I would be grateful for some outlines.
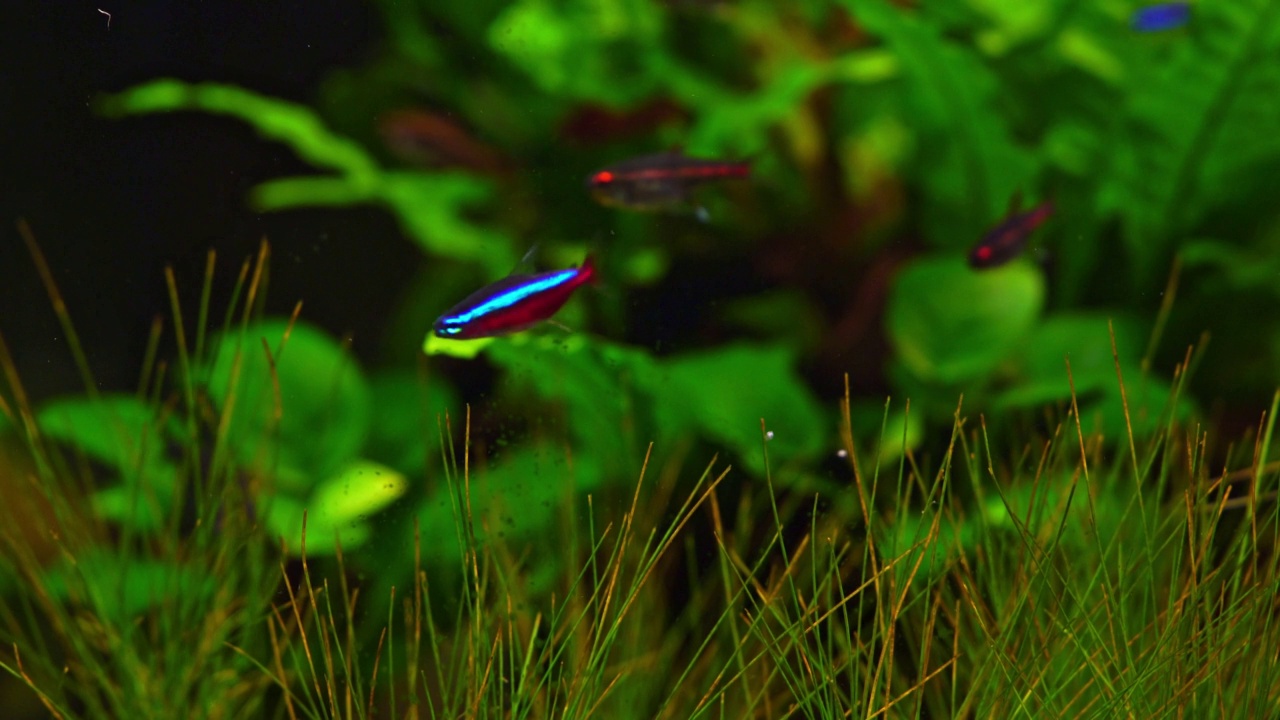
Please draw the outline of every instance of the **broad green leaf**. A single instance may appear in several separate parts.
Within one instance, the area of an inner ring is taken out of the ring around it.
[[[279,494],[267,504],[264,520],[270,534],[284,542],[286,551],[290,556],[324,556],[334,554],[340,544],[344,549],[358,547],[367,541],[371,534],[367,523],[356,521],[337,523],[314,519],[303,500]]]
[[[64,562],[50,569],[44,577],[42,585],[52,598],[84,605],[116,628],[132,624],[138,614],[182,598],[185,603],[213,596],[217,590],[216,579],[204,568],[186,567],[163,561],[138,557],[122,557],[114,552],[102,550],[83,553],[71,564]]]
[[[95,513],[102,518],[142,532],[147,532],[162,529],[171,511],[172,491],[150,492],[140,485],[129,484],[110,487],[93,493],[91,501]]]
[[[283,142],[309,163],[339,172],[337,177],[293,177],[276,179],[260,185],[253,190],[253,203],[258,209],[270,211],[303,206],[339,206],[375,202],[388,206],[400,219],[408,233],[430,253],[482,263],[492,272],[503,272],[514,260],[508,236],[467,220],[465,216],[475,205],[489,200],[495,190],[489,181],[459,172],[428,173],[383,171],[358,143],[327,130],[314,111],[301,105],[267,97],[233,86],[212,83],[194,84],[163,78],[100,100],[100,109],[109,116],[192,110],[232,116],[248,123],[267,139]]]
[[[114,467],[128,484],[141,483],[164,499],[171,497],[178,470],[166,457],[167,446],[177,435],[173,421],[162,422],[154,408],[132,395],[110,394],[96,399],[81,397],[66,398],[45,404],[36,415],[36,422],[44,436],[73,446],[90,458]]]
[[[266,523],[273,535],[283,538],[288,552],[297,556],[303,552],[304,512],[305,516],[305,550],[308,556],[335,553],[339,544],[345,549],[355,548],[365,543],[373,533],[368,517],[381,510],[405,493],[408,487],[408,480],[394,469],[368,460],[356,460],[319,485],[307,500],[279,494],[267,506]]]
[[[680,414],[686,414],[703,435],[727,445],[745,460],[750,469],[759,473],[764,467],[761,420],[772,435],[767,441],[769,454],[775,463],[799,457],[811,457],[821,452],[827,432],[822,411],[796,373],[794,353],[784,348],[763,346],[737,345],[714,350],[675,357],[662,362],[663,384],[656,389],[658,406],[666,411],[658,417],[659,423],[679,424]]]
[[[1106,394],[1102,399],[1086,408],[1081,408],[1081,422],[1085,432],[1102,432],[1106,437],[1117,438],[1126,437],[1130,426],[1136,439],[1142,439],[1161,431],[1170,420],[1170,412],[1175,420],[1184,423],[1196,414],[1197,410],[1193,401],[1184,394],[1174,402],[1172,386],[1166,380],[1132,371],[1125,374],[1125,392],[1123,398],[1119,392]],[[1125,402],[1128,406],[1128,418],[1126,421]]]
[[[346,177],[290,177],[269,181],[254,188],[253,206],[265,211],[320,205],[341,206],[375,202],[384,204],[397,215],[407,232],[425,251],[447,257],[478,262],[491,273],[499,275],[508,271],[514,260],[510,239],[502,233],[471,222],[466,216],[474,207],[489,200],[493,194],[492,182],[460,172],[382,172],[372,179]]]
[[[423,351],[428,355],[443,355],[463,359],[472,359],[476,357],[496,339],[494,338],[480,338],[472,340],[453,340],[437,336],[433,332],[429,332],[423,343]]]
[[[409,234],[428,252],[480,264],[495,278],[507,274],[517,259],[513,249],[513,241],[505,234],[469,220],[467,216],[478,206],[490,202],[497,192],[491,181],[461,172],[387,172],[382,177],[378,192],[382,201],[394,210]]]
[[[454,393],[441,379],[434,379],[429,384],[412,372],[394,372],[375,375],[369,380],[374,415],[369,436],[365,446],[365,455],[371,459],[385,463],[409,476],[420,477],[425,473],[430,459],[436,457],[440,449],[438,422],[444,413],[458,407]]]
[[[471,479],[469,502],[476,541],[481,545],[494,542],[526,543],[529,551],[550,550],[542,556],[545,561],[554,561],[563,551],[562,547],[544,542],[566,500],[572,502],[583,485],[596,484],[582,479],[583,475],[599,474],[600,468],[593,456],[582,456],[575,452],[571,463],[560,448],[531,448],[520,449]],[[424,559],[436,563],[455,563],[461,558],[460,529],[467,499],[463,497],[450,498],[449,488],[442,483],[432,490],[419,508],[418,517]]]
[[[647,354],[636,349],[595,340],[582,335],[524,333],[492,343],[487,349],[487,358],[507,371],[506,381],[517,386],[528,386],[539,396],[563,408],[565,420],[579,453],[588,453],[599,459],[608,477],[628,477],[637,469],[643,448],[653,437],[637,437],[632,389],[652,388],[656,362]],[[601,478],[584,474],[578,480],[595,482]]]
[[[776,290],[726,302],[722,315],[729,324],[755,331],[756,336],[771,338],[776,342],[786,342],[797,351],[807,350],[811,351],[819,347],[823,339],[824,324],[821,311],[808,295],[794,290]]]
[[[408,489],[408,481],[402,474],[387,466],[367,460],[358,460],[346,466],[339,473],[323,482],[316,490],[308,501],[308,507],[317,519],[335,524],[362,518],[381,509],[402,495]]]
[[[242,464],[278,470],[282,483],[292,477],[308,485],[330,476],[358,456],[366,437],[370,420],[369,390],[360,370],[348,351],[318,329],[300,321],[293,326],[286,342],[282,342],[288,322],[281,320],[266,320],[249,326],[242,334],[236,331],[215,337],[216,354],[208,370],[208,391],[220,408],[233,412],[227,435],[231,451]],[[267,348],[276,362],[274,382]],[[301,493],[302,487],[285,487],[286,492]]]
[[[1027,262],[1015,262],[996,269],[981,272],[970,269],[960,257],[944,257],[916,261],[903,269],[893,285],[888,302],[886,323],[889,335],[900,359],[909,370],[924,380],[947,384],[958,384],[981,379],[1004,361],[1032,329],[1044,300],[1044,282],[1039,270]]]
[[[372,533],[369,517],[400,498],[408,488],[408,479],[393,469],[370,460],[355,460],[321,483],[308,498],[284,495],[275,496],[266,509],[266,524],[274,536],[284,539],[285,547],[293,555],[301,555],[303,548],[303,511],[306,516],[306,555],[333,555],[341,542],[343,548],[355,548],[368,541]]]
[[[1050,317],[1033,330],[1019,352],[1016,386],[998,396],[997,405],[1001,407],[1033,407],[1069,398],[1071,390],[1066,364],[1068,358],[1071,365],[1071,375],[1078,398],[1096,392],[1119,392],[1107,316],[1095,313],[1070,313]],[[1123,317],[1112,320],[1121,366],[1128,380],[1135,380],[1143,342],[1141,326],[1137,321]]]

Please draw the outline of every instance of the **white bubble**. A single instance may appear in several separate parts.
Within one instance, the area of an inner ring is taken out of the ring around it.
[[[837,450],[837,456],[841,458],[848,458],[848,453],[844,448]]]
[[[765,435],[765,439],[768,441],[768,440],[772,440],[774,437],[774,432],[772,431],[767,431]]]

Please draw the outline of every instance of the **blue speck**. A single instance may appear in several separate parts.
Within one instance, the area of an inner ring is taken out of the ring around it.
[[[1171,2],[1149,6],[1135,11],[1131,20],[1131,26],[1134,30],[1142,32],[1157,32],[1179,28],[1187,23],[1190,18],[1190,4],[1186,2]]]

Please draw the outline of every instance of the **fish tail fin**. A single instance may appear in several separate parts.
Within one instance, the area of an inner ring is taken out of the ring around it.
[[[590,284],[594,286],[599,284],[596,261],[596,252],[593,250],[589,250],[579,268],[579,279],[581,284]]]
[[[1043,222],[1053,215],[1056,209],[1054,199],[1049,199],[1044,201],[1033,210],[1034,218],[1037,223]]]

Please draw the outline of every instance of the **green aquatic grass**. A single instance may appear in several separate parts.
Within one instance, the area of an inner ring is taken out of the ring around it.
[[[192,371],[213,348],[206,343],[210,283],[204,284],[193,344],[173,285],[177,384],[159,359],[145,369],[137,399],[156,413],[149,423],[133,414],[101,422],[139,440],[177,434],[177,503],[154,498],[155,455],[145,446],[54,445],[60,426],[29,405],[2,337],[3,416],[12,429],[0,460],[12,489],[1,519],[1,693],[56,717],[503,717],[777,718],[782,717],[1266,717],[1280,701],[1276,622],[1277,465],[1268,464],[1280,395],[1226,468],[1208,466],[1219,438],[1205,428],[1183,425],[1173,397],[1148,432],[1105,437],[1092,433],[1073,403],[1046,413],[1043,429],[1014,441],[993,436],[958,403],[946,443],[907,442],[912,406],[886,402],[878,437],[855,436],[847,391],[839,431],[849,479],[815,494],[780,484],[774,474],[767,417],[759,422],[760,475],[675,454],[638,459],[632,484],[576,493],[567,479],[545,536],[504,537],[502,493],[484,486],[493,475],[471,442],[471,416],[442,415],[433,429],[444,463],[426,474],[447,493],[456,556],[444,563],[423,542],[443,529],[369,522],[373,533],[399,533],[414,550],[414,573],[375,595],[377,566],[345,549],[338,525],[319,533],[301,506],[299,547],[243,506],[267,503],[278,486],[267,463],[247,478],[231,446],[230,419],[207,401]],[[221,332],[253,327],[270,258],[267,251],[245,268]],[[105,466],[114,466],[133,500],[106,514],[89,501]],[[130,507],[168,507],[159,532],[145,533],[117,520]],[[1117,353],[1114,382],[1126,413],[1143,378],[1124,372]],[[64,327],[75,329],[49,272],[42,271]],[[882,463],[887,446],[939,448]],[[1175,397],[1195,356],[1191,352],[1175,373]],[[268,359],[288,354],[288,342],[261,350]],[[276,419],[290,413],[289,400],[277,394]],[[557,554],[559,563],[535,563],[538,552]],[[149,358],[162,357],[159,325]],[[103,396],[103,413],[124,407]],[[330,549],[317,558],[308,541]]]

